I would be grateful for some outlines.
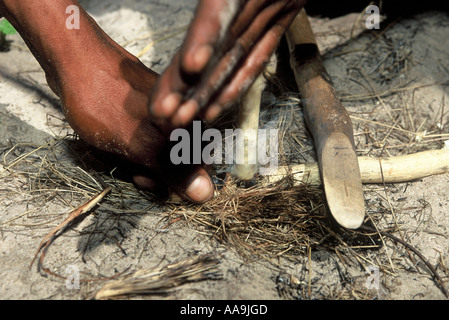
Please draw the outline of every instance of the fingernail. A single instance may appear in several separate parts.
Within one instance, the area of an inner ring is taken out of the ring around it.
[[[199,72],[206,66],[210,59],[213,54],[213,48],[209,45],[204,45],[196,49],[193,59],[195,64],[194,69],[198,72]]]
[[[181,97],[179,94],[175,93],[171,93],[164,98],[161,103],[161,116],[163,116],[167,117],[172,115],[179,106],[181,102]]]
[[[176,112],[172,119],[172,124],[175,126],[184,126],[190,123],[199,109],[198,103],[194,100],[188,100],[188,101],[181,105]]]
[[[220,105],[216,104],[212,104],[208,109],[205,114],[205,120],[208,121],[212,121],[216,119],[221,112],[222,109]]]
[[[212,197],[213,193],[213,187],[211,182],[209,178],[205,176],[201,175],[196,178],[195,179],[186,190],[186,194],[192,201],[202,203],[200,202],[204,202],[208,200]]]

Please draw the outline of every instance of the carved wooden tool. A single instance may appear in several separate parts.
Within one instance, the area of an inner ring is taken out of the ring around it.
[[[290,64],[294,72],[297,85],[301,95],[304,108],[304,114],[307,125],[313,136],[326,197],[331,214],[341,226],[352,229],[358,228],[364,220],[365,212],[363,193],[359,166],[355,150],[352,123],[348,114],[337,97],[329,76],[324,67],[306,12],[302,10],[295,19],[286,33],[287,40],[290,51]]]

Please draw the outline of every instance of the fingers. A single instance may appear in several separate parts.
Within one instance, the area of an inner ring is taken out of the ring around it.
[[[180,53],[178,52],[173,58],[170,64],[159,78],[156,84],[152,89],[152,95],[150,98],[150,110],[154,116],[162,119],[171,117],[179,106],[182,100],[183,94],[187,89],[187,85],[182,80],[179,73],[180,61]]]
[[[152,192],[162,197],[166,197],[170,191],[179,195],[183,199],[196,203],[202,203],[212,199],[214,192],[214,187],[211,178],[205,169],[201,167],[191,167],[189,168],[183,167],[182,170],[177,170],[171,171],[179,173],[176,177],[171,174],[167,175],[168,180],[161,178],[159,174],[154,174],[147,170],[143,169],[143,171],[133,174],[133,181],[136,187],[140,189]]]
[[[267,5],[263,8],[258,8],[257,14],[253,18],[249,14],[245,14],[246,10],[240,15],[238,21],[244,16],[249,20],[249,25],[237,22],[227,37],[233,40],[232,46],[216,56],[221,56],[209,69],[204,72],[201,79],[192,92],[188,99],[197,101],[200,111],[205,108],[213,97],[222,90],[239,69],[252,50],[276,22],[285,5],[285,1],[276,1],[271,4]],[[271,46],[268,49],[269,54],[264,53],[260,58],[256,60],[258,63],[256,72],[262,70],[264,62],[268,61],[270,55],[274,50],[278,41],[270,43],[266,41],[262,44]],[[245,30],[239,31],[234,31],[241,26],[245,26]],[[255,14],[254,7],[250,13]],[[257,75],[250,74],[254,79]],[[279,39],[283,33],[278,33]],[[249,8],[248,4],[245,9]]]
[[[272,1],[250,0],[246,1],[232,0],[209,0],[201,1],[182,49],[174,58],[171,64],[162,75],[152,100],[151,110],[155,116],[160,118],[161,124],[171,128],[187,126],[199,113],[205,120],[213,120],[220,114],[221,110],[244,93],[261,71],[275,49],[283,33],[302,6],[305,1]]]
[[[140,189],[152,192],[162,197],[168,196],[169,190],[176,193],[183,199],[196,203],[202,203],[211,199],[214,192],[214,186],[208,173],[203,168],[199,167],[192,172],[183,175],[183,179],[173,179],[168,185],[168,182],[156,177],[147,170],[137,173],[133,177],[133,181],[136,187]]]
[[[280,39],[284,32],[296,15],[296,12],[290,12],[276,22],[257,43],[233,77],[216,98],[216,99],[212,101],[210,110],[207,110],[204,117],[209,121],[213,120],[221,111],[223,109],[239,97],[248,89],[255,79],[263,70],[265,66],[278,44]],[[215,110],[220,108],[220,111]]]
[[[197,167],[190,175],[184,176],[182,181],[178,181],[175,185],[176,186],[173,190],[180,196],[185,199],[197,203],[201,203],[205,202],[213,197],[214,191],[214,187],[210,177],[208,173],[201,167]]]
[[[156,123],[166,134],[176,127],[186,127],[200,115],[208,121],[216,118],[224,108],[241,96],[249,87],[262,70],[276,48],[284,31],[302,7],[304,0],[293,1],[235,0],[205,0],[200,2],[197,12],[182,48],[174,57],[169,67],[165,70],[152,92],[150,109],[157,118]],[[158,163],[168,163],[158,172],[164,172],[163,181],[170,189],[185,199],[199,203],[207,201],[213,196],[214,188],[207,171],[201,166],[173,166],[168,158]],[[154,179],[139,176],[135,178],[136,184],[153,188],[156,184]]]
[[[182,68],[186,74],[191,74],[200,73],[207,65],[221,58],[223,54],[233,46],[233,39],[238,38],[253,20],[266,4],[272,2],[267,0],[251,0],[247,1],[237,0],[208,0],[200,2],[190,29],[183,46],[182,55]]]
[[[169,193],[177,193],[181,198],[197,203],[202,203],[212,198],[214,191],[214,187],[207,171],[208,167],[203,164],[197,157],[199,149],[201,156],[204,143],[201,139],[203,128],[195,122],[179,137],[168,140],[162,135],[155,132],[148,137],[144,137],[145,134],[149,134],[154,128],[152,122],[146,122],[141,125],[139,132],[135,134],[135,139],[132,143],[134,146],[133,151],[128,153],[128,159],[135,163],[127,166],[133,178],[134,183],[138,188],[152,192],[162,197],[166,197]]]
[[[151,101],[150,109],[154,116],[160,118],[160,126],[165,127],[170,124],[169,128],[162,128],[167,131],[176,127],[183,126],[199,111],[198,106],[192,102],[185,104],[188,93],[187,89],[192,88],[197,85],[200,79],[198,76],[209,63],[210,65],[213,55],[216,59],[222,56],[218,54],[223,50],[218,50],[217,43],[222,42],[222,39],[218,39],[217,35],[223,38],[242,1],[236,0],[208,0],[199,2],[195,16],[181,50],[174,57],[169,66],[164,72],[160,78],[156,87],[152,90],[153,94]]]
[[[231,22],[233,20],[242,1],[236,0],[209,0],[207,1],[200,1],[196,11],[194,20],[193,20],[183,46],[182,53],[181,67],[186,74],[200,73],[205,67],[215,52],[217,42],[221,42],[223,37]]]

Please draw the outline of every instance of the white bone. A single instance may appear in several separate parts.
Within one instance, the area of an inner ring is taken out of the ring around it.
[[[233,173],[238,179],[247,180],[251,180],[257,172],[257,136],[259,124],[259,116],[262,92],[265,85],[265,79],[262,73],[256,79],[252,85],[245,94],[242,99],[238,117],[237,128],[242,130],[244,145],[244,151],[240,150],[236,150],[236,156],[238,156],[241,151],[243,158],[241,162],[236,157],[236,163],[233,168]]]

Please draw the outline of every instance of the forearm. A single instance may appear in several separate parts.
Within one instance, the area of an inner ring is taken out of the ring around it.
[[[89,15],[84,11],[76,0],[29,0],[25,1],[9,0],[0,0],[0,15],[5,16],[20,34],[33,54],[36,58],[46,73],[48,78],[54,78],[71,68],[76,64],[80,65],[79,56],[85,56],[80,54],[80,50],[95,50],[85,44],[93,42],[87,40],[93,37],[97,37],[100,29]],[[79,28],[68,28],[66,22],[69,18],[71,14],[66,12],[67,8],[72,5],[76,5],[79,10]],[[58,92],[58,88],[51,87]]]

